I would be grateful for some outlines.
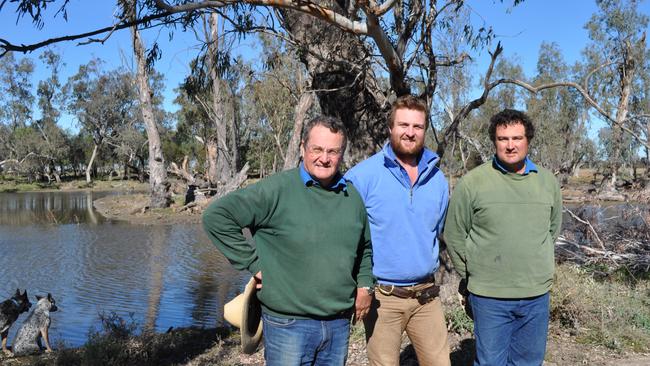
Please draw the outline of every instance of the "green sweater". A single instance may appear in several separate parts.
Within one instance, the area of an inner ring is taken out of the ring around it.
[[[469,291],[477,295],[498,298],[523,298],[541,295],[549,291],[552,283],[554,268],[554,243],[560,232],[562,217],[562,202],[559,184],[551,172],[543,168],[525,175],[503,172],[494,167],[492,162],[488,162],[467,173],[458,183],[451,197],[445,225],[444,237],[454,265],[461,277],[466,278]]]
[[[373,286],[370,235],[364,205],[358,193],[351,184],[341,191],[326,190],[316,185],[306,186],[301,179],[298,168],[273,175],[257,183],[229,194],[211,204],[203,214],[203,225],[212,242],[237,269],[249,271],[254,274],[262,270],[262,288],[258,293],[258,297],[265,311],[277,316],[304,318],[329,317],[353,308],[357,287]],[[247,241],[240,230],[245,227],[251,228],[254,244]]]

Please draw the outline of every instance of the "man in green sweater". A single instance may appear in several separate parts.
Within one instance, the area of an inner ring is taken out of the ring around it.
[[[211,204],[203,214],[204,227],[212,242],[237,269],[250,271],[257,281],[258,297],[261,303],[266,365],[281,365],[344,365],[347,357],[350,320],[353,314],[358,319],[364,318],[369,309],[373,284],[369,225],[363,202],[357,190],[343,179],[339,169],[347,139],[345,128],[337,118],[318,116],[306,124],[302,137],[301,150],[303,161],[298,168],[276,174],[250,186],[227,195]],[[246,240],[240,231],[248,227],[253,234],[254,245]]]
[[[549,294],[554,274],[554,243],[560,232],[562,216],[562,202],[559,184],[551,172],[534,164],[527,156],[529,144],[534,135],[534,128],[529,117],[523,112],[507,109],[491,117],[489,131],[496,153],[492,160],[472,170],[459,181],[452,195],[445,224],[444,238],[455,267],[462,278],[460,292],[469,303],[473,314],[476,345],[475,365],[541,365],[544,359],[549,317]]]

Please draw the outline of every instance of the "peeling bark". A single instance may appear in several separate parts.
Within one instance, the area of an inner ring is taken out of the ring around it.
[[[134,52],[137,63],[137,71],[136,76],[138,87],[140,103],[140,107],[148,139],[149,157],[148,156],[150,192],[151,198],[150,207],[155,208],[161,208],[168,207],[171,203],[170,183],[168,183],[159,131],[154,116],[152,101],[152,92],[148,83],[148,76],[144,46],[138,31],[134,25],[131,29]]]

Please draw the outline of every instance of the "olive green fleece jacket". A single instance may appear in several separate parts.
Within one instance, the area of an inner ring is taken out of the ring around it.
[[[302,318],[331,317],[353,308],[357,287],[373,286],[370,234],[365,207],[356,189],[350,184],[343,190],[328,190],[316,185],[305,186],[297,168],[270,176],[257,183],[229,194],[211,204],[202,215],[204,228],[213,243],[233,265],[236,269],[249,271],[253,274],[262,271],[262,288],[257,294],[265,312],[281,317]],[[247,241],[240,230],[245,227],[251,228],[254,244]]]
[[[490,161],[469,172],[459,181],[452,194],[445,223],[444,238],[456,270],[467,281],[468,291],[477,295],[498,298],[524,298],[542,295],[551,289],[554,270],[554,244],[560,232],[562,219],[562,202],[559,184],[551,172],[541,167],[525,175],[501,171]]]

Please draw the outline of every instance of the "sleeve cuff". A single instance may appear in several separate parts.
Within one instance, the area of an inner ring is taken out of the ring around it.
[[[357,288],[367,287],[371,287],[374,286],[374,278],[371,276],[359,276],[357,279]]]
[[[258,259],[257,259],[251,263],[248,268],[249,271],[254,275],[261,271],[261,270]]]

